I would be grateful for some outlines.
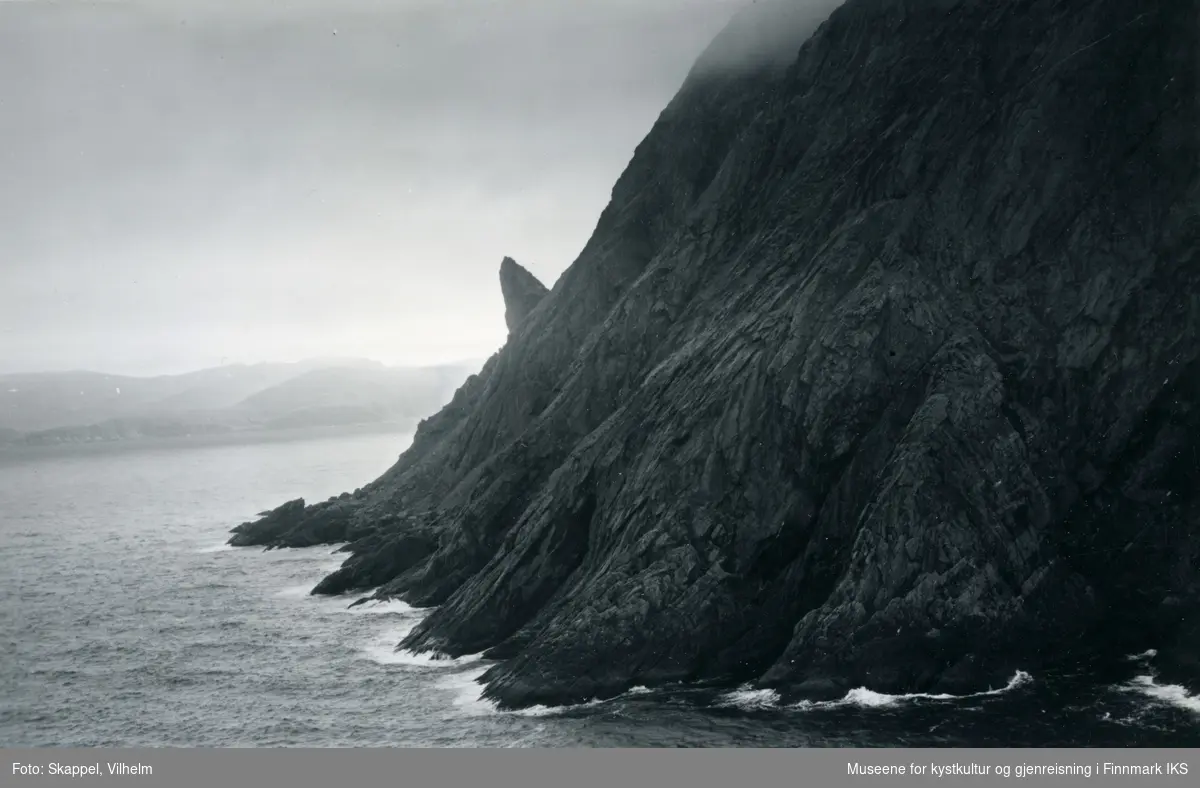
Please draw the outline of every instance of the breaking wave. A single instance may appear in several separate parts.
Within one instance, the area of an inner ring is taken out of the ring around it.
[[[311,595],[311,591],[315,587],[316,583],[306,583],[300,585],[290,586],[277,591],[273,596],[280,598],[298,599],[307,597]]]
[[[1155,676],[1151,674],[1136,676],[1122,688],[1128,691],[1136,692],[1159,703],[1190,711],[1200,715],[1200,695],[1190,693],[1186,687],[1172,684],[1166,685],[1157,683]]]
[[[195,552],[199,554],[209,554],[230,551],[238,549],[227,543],[223,543],[198,549]]]
[[[429,611],[416,608],[400,600],[392,599],[368,602],[348,608],[349,612],[356,615],[389,615],[412,616],[423,616]]]
[[[780,697],[776,691],[771,689],[759,689],[741,688],[723,695],[717,702],[718,706],[739,708],[745,710],[757,710],[777,707]]]
[[[1158,683],[1156,674],[1150,667],[1150,663],[1158,654],[1156,649],[1151,648],[1141,653],[1128,655],[1127,659],[1132,662],[1140,663],[1148,672],[1136,676],[1126,683],[1113,688],[1119,691],[1139,694],[1157,704],[1178,708],[1200,714],[1200,695],[1190,692],[1188,688],[1181,685]]]
[[[453,705],[472,715],[502,715],[526,717],[541,717],[565,714],[582,709],[592,708],[611,701],[596,699],[581,703],[556,706],[537,705],[525,708],[512,710],[500,709],[495,702],[482,696],[487,687],[478,680],[490,669],[490,665],[447,675],[434,685],[439,689],[454,692]],[[645,688],[640,688],[644,693],[636,693],[632,690],[625,694],[642,694],[650,691]]]
[[[415,618],[398,627],[387,629],[371,640],[362,650],[365,658],[382,665],[398,665],[421,668],[455,668],[479,662],[482,658],[481,654],[466,655],[455,658],[432,652],[417,653],[406,649],[398,649],[397,645],[409,635],[422,618]]]
[[[877,692],[864,687],[852,689],[841,699],[830,701],[810,701],[804,700],[785,706],[780,706],[780,697],[775,690],[744,687],[724,695],[717,703],[721,706],[730,706],[747,710],[782,708],[805,710],[841,708],[851,706],[863,708],[886,708],[909,702],[925,700],[940,701],[951,701],[999,695],[1032,683],[1033,677],[1028,673],[1019,669],[1004,687],[965,695],[918,693],[895,695]]]

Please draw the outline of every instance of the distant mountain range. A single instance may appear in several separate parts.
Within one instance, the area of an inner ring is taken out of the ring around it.
[[[392,367],[364,359],[314,359],[298,362],[223,366],[184,374],[141,378],[84,371],[0,375],[0,445],[39,445],[185,436],[245,431],[372,424],[411,425],[440,408],[478,364],[466,363],[424,367]]]

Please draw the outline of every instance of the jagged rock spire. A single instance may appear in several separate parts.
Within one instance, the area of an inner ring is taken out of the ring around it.
[[[521,323],[549,291],[536,277],[507,255],[502,261],[500,268],[500,283],[505,305],[505,319],[510,334],[515,333]]]

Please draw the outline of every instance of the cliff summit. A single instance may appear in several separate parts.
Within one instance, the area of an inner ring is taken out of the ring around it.
[[[536,277],[507,255],[502,261],[499,274],[501,290],[505,305],[505,319],[510,334],[515,332],[528,315],[541,301],[549,291]]]

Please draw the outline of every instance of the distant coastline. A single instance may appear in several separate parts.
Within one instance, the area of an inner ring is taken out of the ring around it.
[[[159,437],[149,437],[38,444],[16,443],[0,443],[0,463],[45,457],[58,457],[83,454],[95,454],[152,449],[168,450],[214,446],[249,445],[327,439],[358,435],[383,434],[408,435],[416,429],[416,423],[407,421],[336,425],[295,427],[272,429],[248,429],[217,433]]]
[[[30,456],[37,453],[74,453],[100,446],[180,447],[272,442],[370,432],[412,432],[422,417],[444,404],[473,367],[467,363],[421,368],[391,367],[364,359],[317,359],[293,364],[234,365],[175,376],[134,378],[87,372],[0,376],[0,456]]]

